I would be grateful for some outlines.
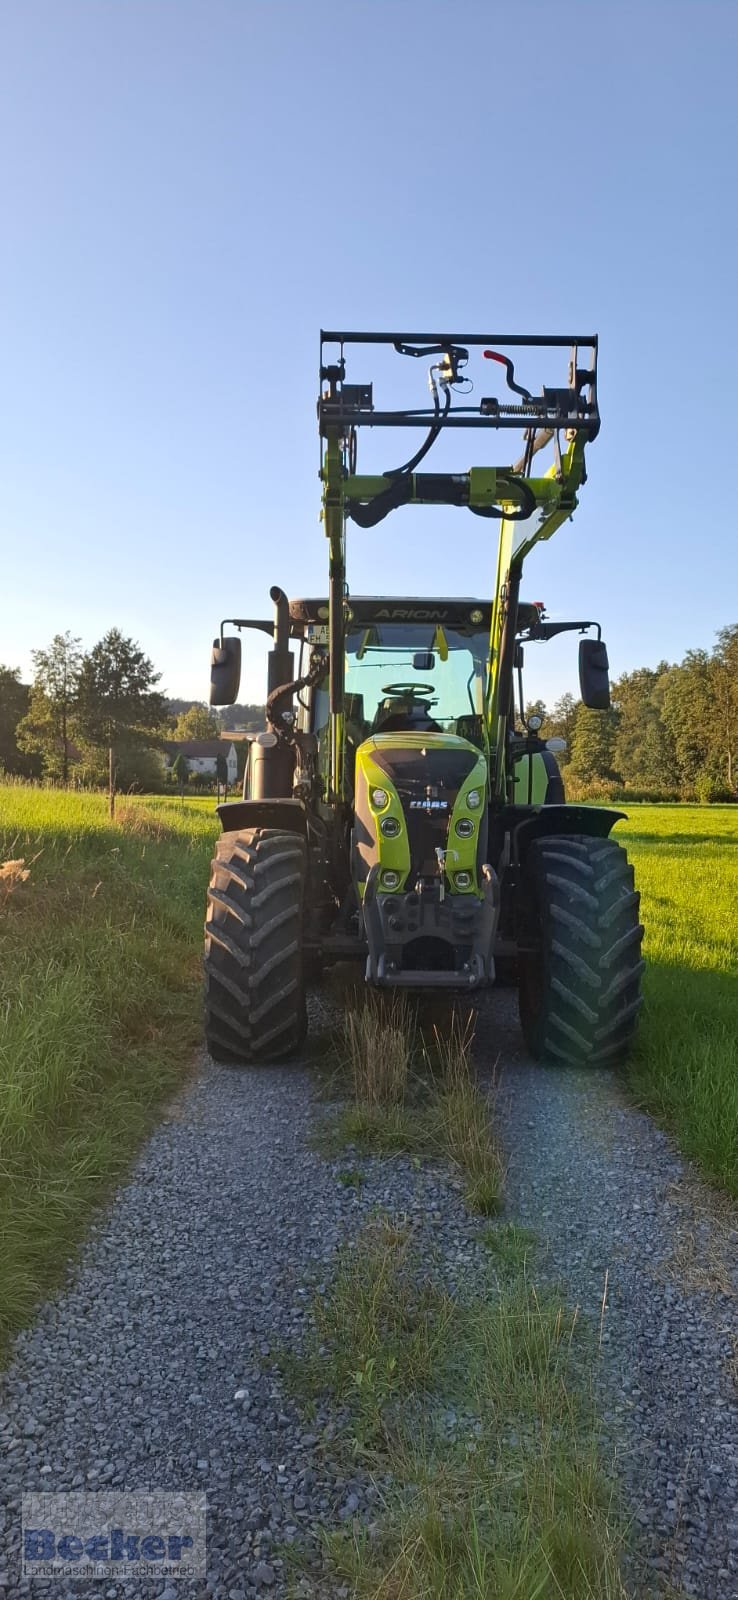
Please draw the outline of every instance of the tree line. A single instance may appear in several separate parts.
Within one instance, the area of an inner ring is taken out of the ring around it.
[[[90,651],[83,652],[80,639],[68,632],[55,635],[48,648],[32,651],[33,679],[29,686],[21,681],[20,670],[0,665],[0,770],[9,774],[43,779],[67,785],[71,782],[107,787],[112,811],[117,788],[157,788],[162,778],[161,752],[167,741],[217,738],[225,730],[218,715],[199,702],[168,701],[159,689],[160,675],[136,642],[113,627]],[[262,726],[263,708],[246,705],[228,708],[232,728],[234,713],[241,712],[244,726]]]
[[[738,800],[738,627],[737,623],[719,630],[713,650],[689,650],[679,664],[661,663],[654,668],[641,667],[624,674],[611,685],[612,708],[607,713],[589,710],[567,693],[549,711],[541,702],[527,708],[544,716],[542,737],[563,736],[568,746],[561,766],[569,797],[605,798],[620,793],[652,799]]]
[[[255,729],[263,726],[263,707],[245,704],[216,713],[201,703],[166,699],[158,688],[160,675],[136,642],[113,628],[87,653],[69,632],[56,635],[47,648],[33,651],[33,682],[23,685],[18,669],[0,666],[0,770],[33,778],[107,786],[112,799],[117,787],[157,788],[162,776],[160,752],[166,741],[215,738],[237,725]],[[680,663],[637,668],[612,682],[612,708],[607,712],[592,711],[567,693],[549,710],[541,701],[527,707],[543,716],[543,737],[563,736],[568,749],[561,763],[569,798],[610,798],[619,793],[653,799],[737,800],[738,796],[738,623],[721,629],[712,650],[689,650]]]

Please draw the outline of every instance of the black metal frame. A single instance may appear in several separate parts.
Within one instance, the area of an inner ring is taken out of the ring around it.
[[[469,348],[493,345],[502,349],[570,349],[567,384],[560,387],[543,389],[540,396],[530,395],[513,380],[511,362],[506,363],[508,386],[518,397],[515,403],[504,403],[488,396],[473,406],[456,405],[443,417],[442,428],[517,429],[531,427],[585,431],[592,440],[599,430],[600,422],[597,400],[598,335],[551,335],[372,332],[320,330],[320,377],[329,389],[321,394],[318,410],[321,433],[328,427],[430,427],[438,420],[434,406],[379,410],[374,409],[372,384],[345,384],[345,345],[384,345],[394,348],[398,354],[422,357],[447,354],[465,363]],[[340,351],[338,362],[325,361],[325,346],[338,344]],[[580,368],[578,357],[580,347],[591,351],[591,366]]]

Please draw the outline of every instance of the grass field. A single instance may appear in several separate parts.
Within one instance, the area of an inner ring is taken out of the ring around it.
[[[0,872],[0,1202],[3,1268],[0,1289],[0,1340],[26,1319],[39,1296],[55,1282],[94,1205],[122,1173],[169,1091],[188,1069],[192,1045],[200,1039],[199,962],[204,890],[217,823],[210,798],[121,800],[116,823],[108,822],[104,797],[39,790],[10,783],[0,786],[0,863],[22,858],[26,867]],[[641,891],[648,966],[643,1026],[628,1077],[633,1095],[674,1131],[683,1149],[735,1197],[738,1189],[738,807],[636,806],[616,832],[629,849]]]
[[[200,1033],[199,962],[204,895],[212,842],[218,827],[211,802],[182,806],[178,800],[120,801],[116,823],[107,821],[105,797],[39,790],[11,784],[0,786],[0,863],[23,860],[26,866],[0,870],[0,1210],[1,1222],[0,1342],[26,1320],[39,1295],[55,1283],[95,1204],[122,1173],[164,1099],[187,1070]]]
[[[635,1097],[675,1132],[682,1149],[696,1159],[708,1175],[738,1197],[738,807],[632,806],[628,822],[619,824],[614,834],[627,847],[642,896],[641,915],[646,928],[644,952],[647,958],[646,999],[637,1048],[627,1076]]]

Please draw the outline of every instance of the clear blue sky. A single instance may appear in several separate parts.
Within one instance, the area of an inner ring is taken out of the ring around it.
[[[31,649],[68,627],[89,646],[112,624],[135,636],[156,661],[168,693],[206,697],[209,647],[221,615],[268,613],[271,582],[299,595],[323,589],[326,551],[319,524],[315,411],[318,326],[599,331],[603,424],[576,519],[531,557],[524,591],[556,615],[599,615],[615,672],[711,643],[717,627],[738,620],[738,542],[733,494],[737,360],[736,168],[738,7],[733,3],[433,0],[5,0],[0,16],[0,391],[1,660],[29,671]],[[372,534],[351,529],[348,573],[353,591],[489,592],[495,528],[461,511],[397,512]],[[553,697],[575,681],[573,644],[562,641],[539,650],[527,689]],[[261,696],[260,647],[253,647],[244,693]]]

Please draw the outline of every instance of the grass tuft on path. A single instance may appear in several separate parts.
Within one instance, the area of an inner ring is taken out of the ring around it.
[[[369,993],[354,996],[346,1012],[342,1047],[339,1051],[339,1084],[347,1080],[353,1096],[322,1128],[318,1142],[332,1154],[347,1144],[369,1155],[409,1153],[416,1157],[446,1158],[465,1176],[465,1202],[472,1211],[492,1216],[500,1209],[504,1174],[503,1158],[491,1126],[489,1101],[478,1085],[472,1059],[474,1035],[473,1016],[463,1018],[453,1010],[443,1028],[434,1025],[426,1036],[418,1031],[408,997]]]
[[[0,1347],[30,1316],[39,1298],[57,1284],[96,1204],[123,1173],[165,1098],[183,1078],[200,1033],[199,958],[204,895],[217,818],[169,800],[121,802],[115,823],[107,821],[105,797],[5,784],[0,785],[0,863],[23,861],[22,871],[0,877],[0,1194]]]
[[[294,1392],[308,1400],[327,1396],[342,1409],[344,1446],[371,1471],[379,1492],[377,1517],[369,1528],[355,1523],[326,1538],[328,1558],[335,1575],[349,1583],[356,1600],[544,1600],[624,1600],[620,1568],[622,1534],[602,1460],[588,1377],[595,1359],[593,1343],[578,1329],[578,1319],[553,1292],[538,1292],[510,1253],[502,1278],[491,1273],[450,1296],[408,1226],[380,1216],[368,1225],[356,1243],[339,1250],[332,1283],[314,1299],[312,1336],[285,1374]]]

